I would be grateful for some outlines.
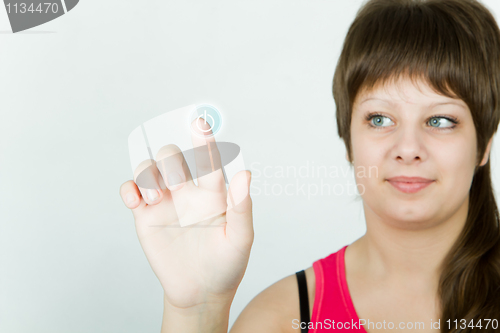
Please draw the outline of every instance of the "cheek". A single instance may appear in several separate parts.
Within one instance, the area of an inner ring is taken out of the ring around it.
[[[354,172],[356,184],[358,185],[360,194],[365,198],[373,195],[378,196],[376,192],[379,190],[379,185],[383,176],[383,168],[384,160],[387,155],[387,147],[368,137],[353,137],[352,140]]]
[[[385,145],[378,142],[368,135],[358,134],[363,131],[360,129],[353,128],[353,132],[351,132],[352,156],[354,160],[354,164],[360,166],[378,165],[383,159],[386,153],[387,147],[383,147]]]
[[[456,140],[452,143],[442,146],[441,149],[437,149],[431,153],[439,172],[436,176],[440,179],[442,184],[450,193],[454,193],[457,195],[462,195],[469,191],[473,176],[476,159],[476,153],[475,140],[465,139],[460,140]]]
[[[381,167],[387,154],[387,147],[383,144],[374,140],[368,136],[352,136],[352,151],[354,162],[355,172],[361,171],[364,169],[368,170],[370,168],[372,169]]]

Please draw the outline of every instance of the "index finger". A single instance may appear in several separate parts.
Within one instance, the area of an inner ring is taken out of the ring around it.
[[[216,142],[211,130],[210,124],[206,122],[203,118],[196,118],[191,124],[191,135],[196,163],[198,186],[205,189],[213,191],[225,193],[226,191],[226,183],[222,167],[220,152],[216,144]]]

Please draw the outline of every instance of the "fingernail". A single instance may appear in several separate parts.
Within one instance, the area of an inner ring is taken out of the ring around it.
[[[148,197],[150,200],[151,201],[155,201],[159,196],[158,191],[155,189],[148,189],[147,192]]]
[[[171,172],[167,177],[168,184],[169,186],[173,186],[177,185],[181,183],[181,178],[179,174],[175,172]]]
[[[128,195],[127,193],[126,199],[126,203],[128,204],[132,204],[135,200],[135,196],[131,193],[129,193]]]

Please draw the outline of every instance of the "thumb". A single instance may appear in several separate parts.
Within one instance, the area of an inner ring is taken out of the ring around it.
[[[232,244],[244,250],[249,251],[252,245],[254,236],[253,226],[252,205],[252,201],[250,197],[250,190],[251,172],[247,170],[244,170],[237,173],[232,179],[228,190],[227,201],[228,208],[226,214],[226,236]]]

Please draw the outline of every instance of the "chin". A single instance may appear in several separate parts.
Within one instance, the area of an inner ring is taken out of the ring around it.
[[[418,229],[431,226],[432,222],[436,218],[428,214],[422,214],[422,212],[415,209],[411,209],[404,211],[398,210],[397,214],[393,211],[391,215],[389,215],[382,219],[392,226],[397,227],[403,229]]]

